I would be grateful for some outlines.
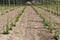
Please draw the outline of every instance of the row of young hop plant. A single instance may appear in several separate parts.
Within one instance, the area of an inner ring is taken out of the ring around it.
[[[15,21],[10,24],[11,25],[6,25],[6,28],[3,32],[3,34],[9,34],[10,33],[9,30],[12,30],[13,27],[16,27],[16,22],[20,21],[19,20],[19,19],[23,13],[26,7],[27,6],[25,6],[21,13],[19,13],[16,17]]]
[[[14,6],[13,8],[9,8],[9,10],[4,10],[6,11],[1,10],[4,12],[1,12],[1,15],[5,15],[5,13],[8,13],[14,10],[15,9],[19,8],[19,6],[17,7]]]
[[[55,40],[59,40],[59,32],[54,30],[52,26],[44,16],[40,14],[39,13],[36,9],[37,8],[35,8],[32,6],[31,6],[37,14],[38,15],[40,16],[41,19],[42,17],[44,25],[46,26],[50,33],[54,35]],[[54,31],[54,32],[53,33],[53,31]]]
[[[47,8],[48,9],[44,9],[47,7],[44,8],[43,6],[39,6],[35,5],[35,6],[44,10],[50,12],[55,15],[58,16],[60,16],[60,13],[49,9]]]

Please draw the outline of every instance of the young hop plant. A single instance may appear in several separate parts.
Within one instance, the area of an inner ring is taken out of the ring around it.
[[[10,25],[9,31],[10,29],[11,31],[13,26],[14,28],[16,25],[17,24],[12,22]]]
[[[49,26],[47,27],[50,33],[52,33],[53,29],[51,24],[50,24],[44,17],[43,22],[45,26]]]
[[[9,26],[7,25],[6,24],[6,28],[3,32],[3,34],[9,34]]]
[[[55,40],[59,40],[59,32],[57,31],[56,30],[54,36]]]

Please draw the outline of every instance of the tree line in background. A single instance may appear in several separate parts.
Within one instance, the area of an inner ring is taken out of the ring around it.
[[[0,0],[0,4],[10,4],[8,3],[13,4],[18,4],[25,3],[27,1],[25,0]]]
[[[19,4],[23,3],[24,4],[28,1],[30,0],[0,0],[0,4],[9,4],[10,1],[10,4]],[[55,5],[56,1],[58,1],[60,4],[60,1],[57,0],[32,0],[30,1],[35,1],[35,4],[37,2],[45,4],[47,3],[50,4],[54,3]]]

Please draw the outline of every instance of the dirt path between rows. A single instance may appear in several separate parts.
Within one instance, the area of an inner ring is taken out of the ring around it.
[[[27,6],[27,7],[24,12],[22,16],[21,15],[21,19],[20,17],[18,23],[17,21],[17,26],[14,28],[13,29],[9,35],[8,36],[4,36],[0,39],[2,40],[3,37],[3,40],[54,40],[53,37],[54,36],[50,33],[48,31],[45,27],[43,23],[42,24],[42,19],[38,16],[30,6]],[[4,39],[4,37],[5,37],[5,38]]]

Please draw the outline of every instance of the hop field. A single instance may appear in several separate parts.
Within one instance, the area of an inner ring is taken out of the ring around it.
[[[56,0],[51,1],[53,0],[48,1],[46,0],[47,1],[42,0],[44,1],[39,0],[41,1],[35,0],[35,2],[32,2],[32,0],[27,0],[26,2],[24,1],[23,3],[23,0],[20,4],[20,1],[16,1],[16,2],[13,0],[13,3],[9,1],[8,3],[7,1],[8,4],[5,3],[5,0],[4,2],[4,6],[1,2],[0,7],[0,40],[60,40],[60,1],[54,1]]]

